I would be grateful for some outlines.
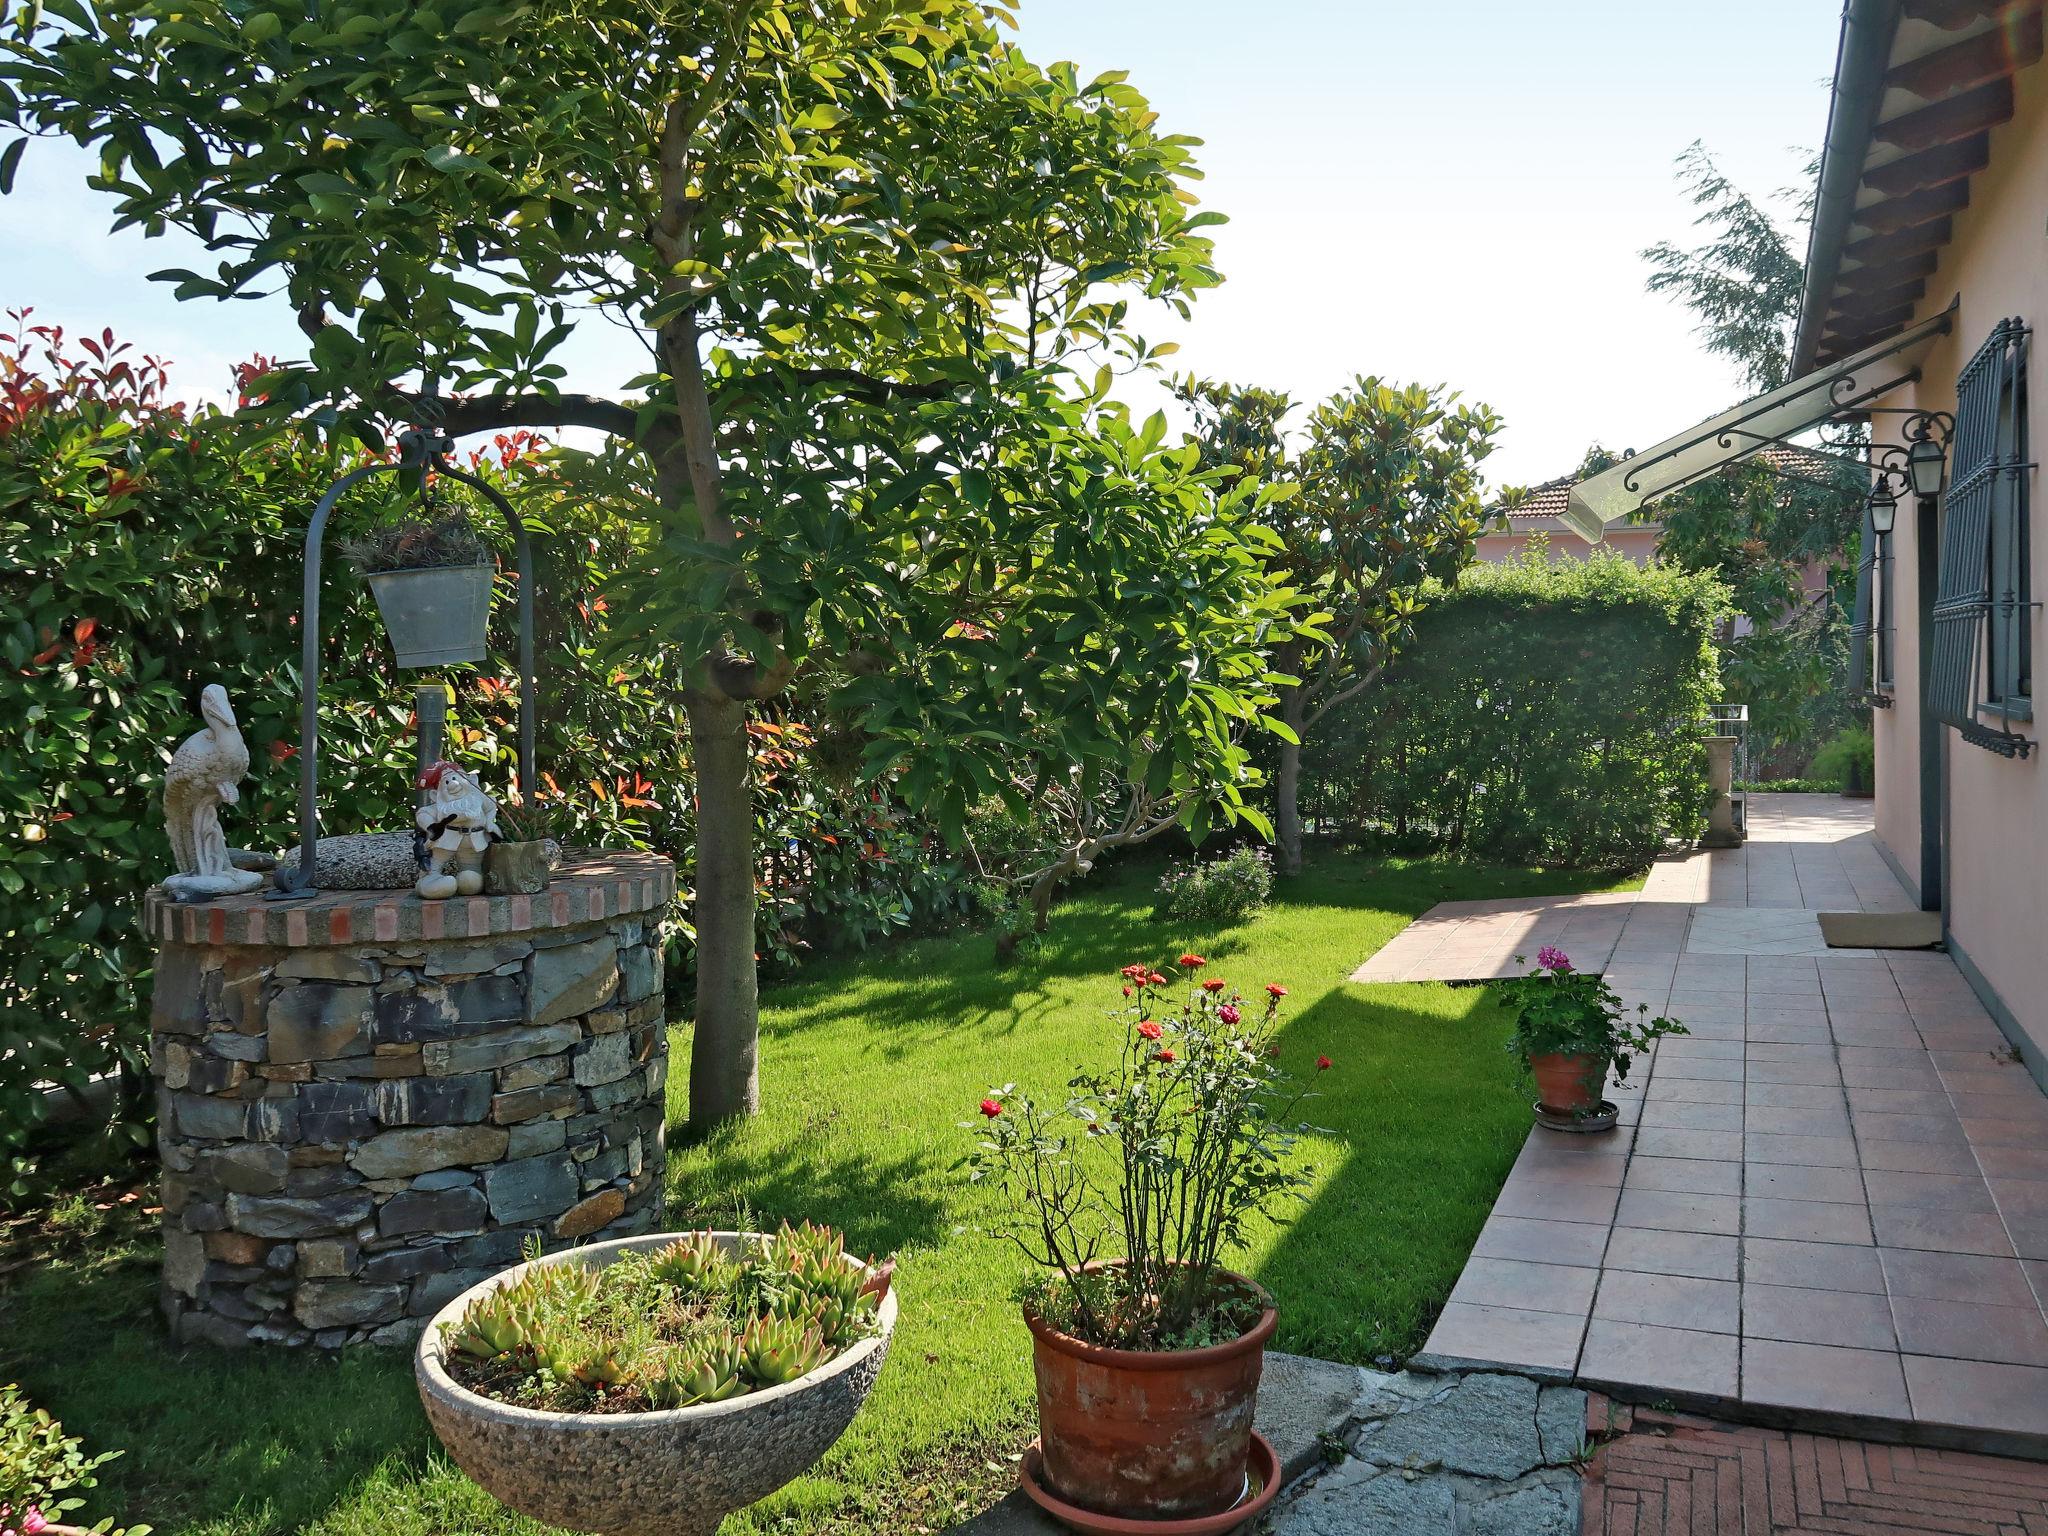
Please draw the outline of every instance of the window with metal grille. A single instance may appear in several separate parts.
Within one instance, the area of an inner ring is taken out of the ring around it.
[[[2028,570],[2029,559],[2026,358],[2029,330],[2019,319],[2003,320],[1959,374],[1950,482],[1943,514],[1928,693],[1932,713],[1972,743],[2009,756],[2027,756],[2034,744],[2014,727],[2031,720],[2031,639],[2033,607]]]

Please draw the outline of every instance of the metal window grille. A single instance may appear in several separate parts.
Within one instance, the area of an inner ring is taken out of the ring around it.
[[[1945,504],[1935,602],[1928,700],[1935,717],[1956,729],[1965,740],[2007,756],[2028,756],[2033,743],[2013,728],[2029,718],[2031,600],[2027,580],[2027,486],[2025,373],[2028,329],[2018,318],[2003,320],[1959,374],[1950,485]]]

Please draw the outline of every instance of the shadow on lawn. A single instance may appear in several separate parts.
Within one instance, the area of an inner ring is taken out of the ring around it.
[[[935,1243],[947,1229],[946,1204],[937,1194],[940,1167],[952,1161],[952,1153],[933,1150],[880,1161],[828,1151],[838,1113],[835,1109],[793,1143],[751,1149],[732,1145],[745,1128],[722,1131],[705,1143],[670,1155],[668,1222],[675,1229],[721,1225],[746,1213],[759,1228],[808,1220],[840,1228],[855,1252],[884,1255]]]
[[[1352,985],[1331,989],[1282,1025],[1282,1061],[1305,1064],[1324,1054],[1335,1062],[1322,1094],[1303,1105],[1302,1118],[1335,1133],[1340,1149],[1321,1141],[1310,1150],[1309,1161],[1336,1165],[1306,1205],[1296,1209],[1253,1272],[1280,1300],[1279,1349],[1368,1364],[1383,1356],[1404,1357],[1419,1348],[1464,1264],[1525,1137],[1529,1121],[1528,1098],[1506,1049],[1507,1027],[1483,988],[1453,989],[1432,984]]]
[[[226,1532],[294,1530],[313,1524],[380,1468],[424,1467],[431,1445],[405,1351],[360,1351],[337,1360],[301,1352],[181,1350],[169,1345],[154,1311],[157,1264],[153,1225],[139,1224],[77,1263],[37,1265],[0,1289],[0,1380],[18,1380],[31,1399],[87,1437],[89,1451],[119,1450],[123,1455],[105,1468],[88,1513],[172,1530],[199,1527]],[[33,1340],[34,1354],[21,1354],[20,1342]]]

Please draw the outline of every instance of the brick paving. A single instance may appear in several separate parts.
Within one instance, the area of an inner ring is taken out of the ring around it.
[[[1691,914],[1678,936],[1623,933],[1603,969],[1624,998],[1681,1019],[1692,1033],[1661,1042],[1625,1085],[1608,1085],[1624,1123],[1604,1136],[1533,1130],[1417,1363],[1424,1368],[1501,1367],[1608,1389],[1622,1396],[1813,1430],[2048,1458],[2048,1102],[1948,957],[1936,952],[1807,952],[1815,903],[1875,910],[1904,900],[1868,838],[1868,807],[1822,797],[1758,797],[1747,847],[1660,865],[1651,886]]]
[[[1582,1536],[1905,1536],[2039,1536],[2048,1530],[2048,1466],[1966,1452],[1908,1447],[1734,1424],[1610,1404],[1594,1393],[1588,1403],[1588,1434],[1597,1442],[1582,1488]]]

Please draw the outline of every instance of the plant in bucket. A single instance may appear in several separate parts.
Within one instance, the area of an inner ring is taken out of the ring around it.
[[[342,543],[343,554],[371,586],[399,667],[421,668],[479,661],[487,654],[486,632],[495,567],[491,553],[465,512],[458,509],[432,518],[405,517],[378,525]]]
[[[1564,951],[1547,945],[1538,952],[1536,969],[1527,975],[1493,983],[1495,994],[1514,1016],[1514,1031],[1507,1048],[1525,1063],[1537,1087],[1536,1115],[1542,1124],[1563,1130],[1608,1130],[1617,1122],[1614,1108],[1601,1096],[1610,1065],[1625,1080],[1634,1057],[1662,1036],[1688,1033],[1681,1024],[1661,1016],[1650,1018],[1647,1005],[1637,1005],[1634,1018],[1600,974],[1577,971]]]
[[[1278,1491],[1275,1453],[1252,1423],[1265,1346],[1278,1322],[1273,1300],[1257,1283],[1224,1267],[1222,1255],[1243,1244],[1248,1220],[1303,1196],[1312,1170],[1296,1165],[1297,1111],[1308,1092],[1282,1067],[1278,1028],[1283,986],[1269,985],[1253,1003],[1205,970],[1203,956],[1183,954],[1174,978],[1143,964],[1123,969],[1123,1004],[1108,1014],[1120,1037],[1112,1066],[1077,1070],[1058,1106],[1041,1105],[1007,1085],[981,1101],[973,1177],[999,1189],[1003,1212],[994,1231],[1018,1245],[1041,1269],[1021,1298],[1034,1352],[1040,1435],[1020,1473],[1028,1495],[1062,1522],[1086,1532],[1153,1531],[1183,1536],[1230,1530],[1256,1517]]]

